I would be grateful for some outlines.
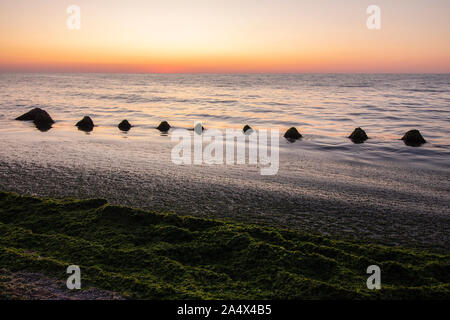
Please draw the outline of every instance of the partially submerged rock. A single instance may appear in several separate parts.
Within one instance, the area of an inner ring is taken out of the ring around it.
[[[28,112],[16,118],[15,120],[24,121],[33,121],[37,129],[44,132],[50,130],[54,121],[51,117],[45,110],[38,108],[34,108]]]
[[[359,127],[357,128],[356,128],[348,138],[350,138],[353,142],[357,143],[361,143],[368,139],[368,137],[365,131]]]
[[[413,146],[419,146],[425,143],[426,143],[426,141],[423,137],[419,130],[411,130],[407,132],[406,132],[404,136],[400,139],[403,140],[406,145]]]
[[[46,111],[42,109],[38,108],[34,108],[28,112],[16,118],[15,120],[24,121],[33,121],[36,125],[41,124],[45,124],[50,125],[54,123],[54,121]]]
[[[243,129],[243,132],[246,133],[247,133],[248,130],[250,134],[253,130],[249,125],[245,125]]]
[[[156,128],[159,130],[163,132],[164,132],[168,131],[171,127],[167,121],[162,121],[164,122],[161,122],[159,126]]]
[[[89,116],[86,116],[75,125],[79,128],[77,129],[88,132],[92,131],[94,127],[94,124],[92,120]]]
[[[289,140],[296,140],[301,138],[302,136],[295,127],[293,127],[286,131],[286,133],[284,135],[285,138]]]
[[[119,129],[123,131],[129,131],[132,127],[132,126],[126,119],[122,121],[118,126]]]
[[[49,131],[52,127],[52,123],[46,122],[44,122],[34,121],[35,126],[39,131],[44,132]]]

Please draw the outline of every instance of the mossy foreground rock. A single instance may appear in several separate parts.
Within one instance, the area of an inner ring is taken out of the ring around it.
[[[295,127],[291,127],[293,128],[288,129],[284,135],[285,138],[289,140],[297,140],[301,138],[302,136]]]
[[[122,131],[129,131],[132,127],[130,123],[126,120],[123,120],[118,126],[118,128]]]
[[[164,132],[169,131],[169,130],[171,127],[167,121],[162,121],[164,122],[161,122],[157,128],[160,131]]]
[[[136,299],[396,299],[450,299],[450,255],[352,242],[332,240],[328,237],[281,229],[168,214],[161,214],[112,205],[101,199],[83,200],[60,200],[23,197],[8,193],[0,193],[0,266],[10,272],[23,271],[40,272],[51,278],[65,280],[68,263],[81,266],[83,283],[87,286],[116,292],[124,297]],[[371,265],[377,265],[381,268],[382,290],[367,290],[367,267]]]
[[[38,108],[34,108],[28,112],[16,118],[15,120],[24,121],[33,121],[33,122],[38,129],[42,131],[46,131],[50,129],[54,123],[54,121],[51,117],[45,110]]]
[[[368,137],[365,131],[359,127],[357,128],[356,128],[348,138],[350,138],[353,142],[357,143],[361,143],[367,140],[368,138]]]
[[[92,120],[89,116],[85,116],[82,120],[79,121],[76,125],[80,130],[88,132],[93,130],[94,126],[94,124]]]
[[[426,141],[423,137],[419,130],[411,130],[407,132],[406,132],[404,136],[400,139],[402,140],[406,143],[405,144],[413,146],[419,146],[425,143],[426,143]]]

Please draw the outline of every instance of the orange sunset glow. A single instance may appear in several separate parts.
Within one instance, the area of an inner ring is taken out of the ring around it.
[[[59,1],[55,0],[27,1],[2,1],[0,6],[0,70],[7,71],[134,72],[370,72],[418,72],[445,73],[450,72],[450,23],[448,17],[450,2],[437,0],[428,1],[412,0],[389,1],[383,0],[376,1],[381,10],[381,30],[369,30],[366,26],[368,1],[347,0],[339,1],[303,1],[299,0],[265,1],[182,1],[178,0],[162,1],[131,0],[126,2],[98,0]],[[81,30],[68,30],[66,23],[68,18],[67,7],[74,4],[81,8]]]

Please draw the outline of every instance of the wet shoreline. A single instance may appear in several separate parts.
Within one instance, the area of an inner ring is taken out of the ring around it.
[[[390,173],[375,169],[363,164],[339,165],[330,163],[313,165],[312,158],[303,170],[289,173],[282,169],[280,175],[262,178],[256,168],[242,172],[242,168],[234,167],[227,168],[195,166],[176,166],[159,161],[153,161],[150,167],[137,162],[133,168],[116,158],[108,158],[109,171],[91,164],[65,165],[61,163],[47,163],[30,159],[26,161],[14,161],[0,157],[0,190],[15,192],[20,194],[62,198],[105,198],[111,203],[157,211],[172,212],[179,214],[210,218],[219,218],[291,228],[330,235],[341,238],[352,238],[385,244],[448,250],[450,243],[450,216],[448,184],[445,177],[431,171],[422,177],[406,178],[407,169],[397,170],[398,179],[386,180]],[[427,190],[422,189],[428,179]],[[356,170],[362,173],[351,175]]]

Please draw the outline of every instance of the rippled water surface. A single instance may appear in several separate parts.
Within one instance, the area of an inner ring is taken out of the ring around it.
[[[413,153],[430,164],[445,163],[450,152],[450,75],[332,75],[219,75],[99,74],[0,74],[0,118],[1,130],[9,130],[13,126],[20,130],[24,124],[10,122],[12,119],[34,106],[45,108],[57,122],[52,130],[65,129],[73,131],[73,124],[84,115],[90,115],[99,127],[92,134],[110,133],[110,138],[120,137],[120,133],[114,130],[120,120],[126,118],[137,127],[126,136],[130,138],[154,134],[144,130],[154,128],[162,120],[167,120],[174,126],[190,128],[195,121],[201,121],[206,128],[240,128],[247,123],[256,128],[278,129],[282,132],[291,126],[296,126],[305,136],[306,147],[326,151],[330,149],[353,153],[355,148],[346,138],[356,126],[362,126],[372,139],[357,150],[367,148],[378,157],[396,158],[396,153]],[[408,129],[418,128],[429,142],[418,149],[406,148],[399,139]]]
[[[447,123],[450,118],[450,75],[128,75],[106,74],[0,74],[1,104],[3,113],[14,115],[32,105],[39,105],[48,109],[60,121],[72,120],[88,112],[100,125],[115,125],[117,118],[126,117],[138,124],[151,126],[161,119],[167,119],[178,125],[190,124],[194,119],[204,121],[207,126],[227,126],[238,127],[247,122],[258,126],[283,128],[293,125],[299,126],[307,133],[339,136],[344,134],[356,124],[365,127],[374,135],[386,138],[395,137],[409,127],[419,127],[432,136],[437,143],[449,144]]]

